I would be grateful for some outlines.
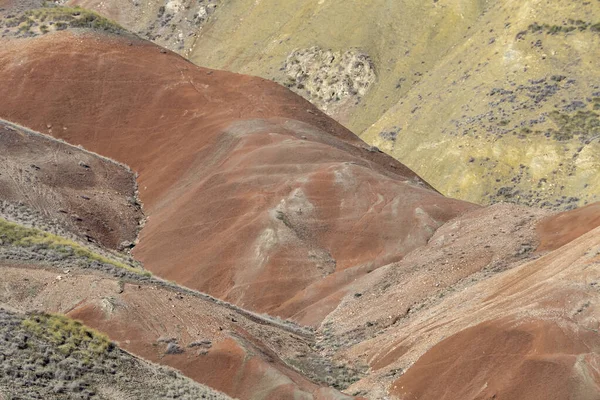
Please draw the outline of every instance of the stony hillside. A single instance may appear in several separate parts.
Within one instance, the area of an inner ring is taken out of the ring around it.
[[[556,1],[441,0],[432,2],[371,0],[351,4],[341,0],[277,1],[234,0],[226,2],[158,0],[123,4],[109,0],[74,0],[67,2],[95,9],[142,35],[183,54],[198,65],[265,77],[276,81],[300,94],[366,140],[410,166],[445,195],[483,204],[505,201],[553,209],[568,209],[598,200],[600,180],[590,172],[598,169],[599,97],[597,60],[600,56],[600,6],[597,0],[584,2]]]
[[[546,208],[567,209],[597,201],[600,197],[600,71],[597,61],[600,57],[600,3],[596,1],[586,2],[554,1],[549,4],[530,1],[497,2],[471,30],[464,43],[456,47],[409,92],[402,101],[391,109],[362,135],[365,140],[378,146],[407,164],[447,195],[486,204],[501,201],[506,201]]]
[[[3,274],[3,288],[0,294],[0,305],[22,313],[38,311],[67,314],[106,334],[128,351],[147,360],[176,368],[194,380],[242,399],[254,398],[261,393],[281,398],[297,395],[327,400],[348,398],[325,385],[344,388],[361,377],[366,366],[327,359],[317,350],[313,331],[290,322],[252,313],[204,294],[162,280],[102,257],[92,249],[72,243],[61,237],[0,219],[0,268]],[[104,336],[96,340],[78,325],[56,316],[50,318],[33,316],[33,321],[21,323],[27,328],[31,325],[42,341],[50,340],[51,350],[64,353],[66,361],[59,357],[32,369],[37,353],[29,351],[16,352],[17,347],[47,353],[46,347],[27,340],[31,335],[11,328],[15,323],[8,323],[4,342],[7,347],[0,354],[1,366],[10,373],[0,383],[0,393],[38,394],[60,398],[63,391],[81,393],[84,398],[101,398],[118,399],[122,390],[107,391],[112,381],[100,378],[102,374],[114,375],[116,353],[110,353],[112,346]],[[156,374],[153,381],[158,390],[150,398],[198,398],[183,385],[180,389],[170,383],[169,379]],[[143,386],[129,390],[137,395],[150,389]],[[127,375],[119,374],[115,386],[127,381]],[[66,376],[58,375],[61,365],[70,367],[74,369],[65,371]],[[10,384],[13,377],[21,379]],[[81,351],[76,348],[85,345]]]
[[[118,22],[142,38],[150,40],[181,55],[189,56],[205,25],[221,5],[222,0],[139,0],[125,1],[83,0],[59,0],[52,3],[64,5],[80,6],[86,9],[93,10]]]
[[[0,308],[0,398],[13,399],[46,399],[55,398],[68,399],[81,398],[113,399],[122,398],[172,399],[200,399],[225,400],[229,397],[194,382],[171,369],[150,364],[116,347],[106,336],[64,316],[41,313],[24,314]]]

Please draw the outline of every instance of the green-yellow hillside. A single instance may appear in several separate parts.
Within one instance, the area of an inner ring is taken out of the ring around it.
[[[286,84],[289,80],[282,68],[287,58],[295,49],[307,49],[317,45],[320,49],[343,53],[350,50],[362,51],[372,59],[377,79],[363,98],[334,109],[332,116],[355,132],[361,132],[404,96],[412,86],[454,46],[462,41],[463,37],[485,8],[485,1],[463,0],[420,1],[414,0],[365,0],[350,2],[342,0],[291,0],[287,1],[263,0],[232,0],[223,3],[200,32],[189,58],[199,65],[265,77]],[[297,91],[304,96],[312,99],[301,90]]]
[[[565,209],[600,199],[600,2],[553,1],[549,2],[511,0],[499,2],[488,10],[461,45],[457,46],[396,105],[363,133],[362,138],[401,160],[446,195],[482,203],[507,201]]]

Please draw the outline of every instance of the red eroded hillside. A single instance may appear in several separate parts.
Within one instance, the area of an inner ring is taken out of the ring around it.
[[[65,314],[107,334],[124,349],[151,361],[177,368],[190,378],[240,399],[416,399],[477,400],[600,399],[599,289],[600,285],[600,203],[561,214],[506,203],[483,207],[443,197],[402,164],[371,147],[289,90],[262,79],[200,68],[178,56],[117,29],[115,36],[76,28],[72,31],[16,33],[14,39],[0,39],[0,145],[0,215],[13,222],[0,219],[0,269],[3,275],[0,306],[22,313],[38,310]],[[126,250],[134,244],[133,253],[156,277],[139,268]],[[85,21],[83,10],[68,11],[76,25]],[[0,337],[0,362],[11,342]],[[11,348],[25,371],[30,362]],[[12,390],[0,380],[0,399]],[[294,319],[296,323],[275,318],[263,313]],[[64,240],[71,232],[78,243]]]
[[[405,254],[425,244],[442,223],[478,206],[442,197],[402,164],[369,146],[303,99],[277,84],[257,78],[200,68],[152,44],[132,38],[88,33],[59,32],[35,38],[7,41],[0,47],[0,117],[47,133],[126,164],[139,174],[138,181],[147,221],[133,254],[149,269],[160,276],[252,309],[315,324],[322,320],[346,294],[344,287],[350,282],[385,264],[402,259]]]
[[[594,203],[587,206],[571,211],[560,213],[549,217],[540,222],[537,228],[541,241],[538,251],[542,251],[555,250],[586,233],[600,225],[600,203]]]

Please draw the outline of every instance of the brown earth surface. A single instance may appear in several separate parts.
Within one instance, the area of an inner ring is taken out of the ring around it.
[[[325,304],[321,302],[306,322],[317,323],[337,304],[332,294],[356,277],[401,258],[415,248],[424,245],[439,226],[451,218],[478,206],[442,197],[400,163],[364,144],[361,140],[289,90],[262,79],[200,68],[150,43],[100,34],[61,32],[30,39],[6,41],[0,51],[0,96],[6,99],[0,106],[0,117],[23,124],[129,165],[139,176],[140,195],[148,220],[133,254],[153,273],[253,310],[302,319],[306,309],[329,296]]]
[[[69,233],[85,241],[97,243],[109,249],[122,249],[121,243],[135,243],[143,217],[141,206],[137,201],[135,176],[129,169],[112,161],[70,145],[14,125],[0,122],[0,198],[14,206],[4,205],[0,211],[6,218],[31,226],[38,223],[25,213],[17,211],[21,208],[33,211],[45,220],[54,221]]]
[[[600,387],[599,361],[600,339],[597,333],[556,322],[535,319],[515,320],[505,319],[488,321],[464,330],[441,342],[424,355],[403,377],[394,383],[392,392],[405,399],[557,399],[598,399]]]

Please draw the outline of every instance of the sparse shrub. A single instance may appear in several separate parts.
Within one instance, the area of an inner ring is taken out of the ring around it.
[[[567,140],[577,136],[588,137],[600,134],[600,116],[596,113],[592,111],[586,111],[578,110],[575,114],[571,114],[558,111],[554,111],[549,114],[549,116],[554,123],[558,126],[558,130],[553,132],[554,137],[558,140]]]
[[[35,313],[27,315],[12,313],[0,308],[0,389],[8,388],[11,398],[27,399],[82,398],[92,398],[100,386],[113,387],[127,398],[188,399],[208,398],[218,400],[224,400],[228,398],[193,382],[168,368],[152,366],[121,351],[109,342],[105,336],[83,325],[64,316]],[[68,342],[73,350],[67,354],[58,348]],[[95,348],[89,344],[96,343],[110,343],[108,348]]]

